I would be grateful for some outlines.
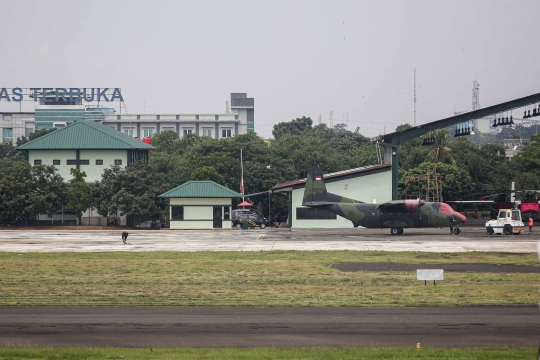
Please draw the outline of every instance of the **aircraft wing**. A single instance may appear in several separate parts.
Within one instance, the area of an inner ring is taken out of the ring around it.
[[[377,209],[381,210],[383,212],[392,212],[409,211],[413,211],[424,205],[426,203],[416,200],[396,200],[387,202],[377,205]]]
[[[304,202],[303,201],[302,206],[309,207],[315,207],[330,206],[335,204],[335,202],[321,201],[317,201],[313,202]]]

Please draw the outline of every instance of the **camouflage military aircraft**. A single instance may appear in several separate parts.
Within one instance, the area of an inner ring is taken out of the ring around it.
[[[401,200],[391,201],[380,204],[370,204],[366,203],[327,192],[324,179],[323,173],[320,167],[310,167],[308,172],[302,205],[308,207],[318,207],[327,209],[351,221],[355,227],[361,226],[368,228],[391,228],[391,235],[401,235],[404,228],[445,227],[449,227],[451,233],[460,234],[459,224],[466,222],[466,217],[452,209],[448,204],[436,202],[426,202],[414,200]]]

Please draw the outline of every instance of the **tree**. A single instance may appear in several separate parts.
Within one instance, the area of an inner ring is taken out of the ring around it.
[[[512,163],[514,163],[516,167],[519,171],[532,172],[540,172],[540,134],[531,137],[531,142],[515,156],[512,159]]]
[[[199,168],[194,171],[191,173],[190,180],[209,180],[221,185],[227,187],[227,185],[224,179],[215,169],[215,168],[209,166],[205,166],[200,168]]]
[[[433,137],[435,141],[429,154],[427,156],[425,160],[435,162],[443,162],[450,163],[454,165],[456,164],[455,160],[450,153],[451,149],[447,145],[448,140],[450,137],[449,131],[446,129],[439,129],[433,132]]]
[[[83,212],[92,206],[94,201],[93,190],[93,186],[85,182],[86,174],[83,170],[82,173],[79,169],[71,168],[70,172],[73,177],[69,182],[70,183],[67,192],[67,202],[69,207],[75,210],[76,215],[79,220],[79,225],[81,225]]]
[[[179,148],[179,136],[176,132],[171,130],[167,130],[160,133],[155,134],[152,138],[152,146],[157,148],[156,152],[165,152],[170,154],[178,152]]]
[[[20,138],[17,138],[17,140],[16,145],[19,146],[28,142],[36,139],[47,134],[57,130],[57,128],[55,128],[47,129],[43,127],[43,128],[30,134],[28,138],[24,136]]]
[[[301,135],[304,131],[312,129],[313,122],[311,118],[303,116],[302,118],[293,119],[289,122],[281,122],[277,124],[273,127],[272,133],[275,139],[277,139],[282,136],[286,134],[293,135]]]
[[[405,183],[405,176],[426,176],[428,169],[435,167],[439,180],[442,181],[442,190],[443,200],[461,200],[465,196],[471,193],[474,188],[474,183],[468,173],[455,165],[450,164],[425,162],[416,168],[403,172],[400,181],[400,195],[403,199],[408,193],[423,196],[427,191],[427,183],[426,179],[416,179]]]
[[[96,183],[96,196],[95,205],[100,215],[108,217],[115,214],[125,215],[160,216],[163,214],[167,204],[166,200],[157,196],[170,189],[166,186],[164,174],[156,171],[154,167],[146,163],[140,162],[122,169],[117,166],[113,166],[109,169],[105,169],[102,175],[102,181]]]
[[[46,214],[50,216],[59,211],[66,197],[65,185],[61,176],[57,174],[54,166],[40,165],[32,166],[26,161],[16,161],[3,159],[0,168],[0,212],[3,217],[8,217],[12,218],[16,215],[22,216],[28,221],[31,215]]]

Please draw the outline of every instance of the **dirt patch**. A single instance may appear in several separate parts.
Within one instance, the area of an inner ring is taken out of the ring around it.
[[[372,271],[382,272],[385,271],[414,271],[418,269],[442,269],[449,272],[473,272],[496,273],[540,273],[540,266],[515,265],[511,264],[491,264],[471,263],[437,264],[416,264],[394,263],[382,263],[360,262],[349,262],[343,263],[332,264],[331,267],[345,272]]]

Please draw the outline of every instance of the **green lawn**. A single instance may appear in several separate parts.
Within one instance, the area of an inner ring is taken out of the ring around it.
[[[445,306],[538,304],[538,274],[464,273],[446,272],[444,281],[435,286],[416,281],[416,272],[362,272],[346,273],[329,267],[331,263],[357,261],[370,262],[437,263],[484,263],[538,265],[538,256],[533,254],[471,253],[404,253],[371,251],[273,251],[269,252],[167,252],[57,253],[0,253],[0,306],[378,306]]]
[[[295,348],[250,348],[244,349],[230,348],[212,349],[178,348],[140,349],[128,348],[0,348],[0,360],[9,359],[71,359],[75,360],[84,359],[202,359],[244,359],[248,360],[269,359],[322,359],[326,360],[337,359],[441,359],[447,360],[460,359],[474,360],[487,359],[533,359],[538,349],[522,348],[460,348],[456,349],[440,348],[424,348],[419,351],[414,348],[398,348],[342,347],[337,348],[325,347]]]

